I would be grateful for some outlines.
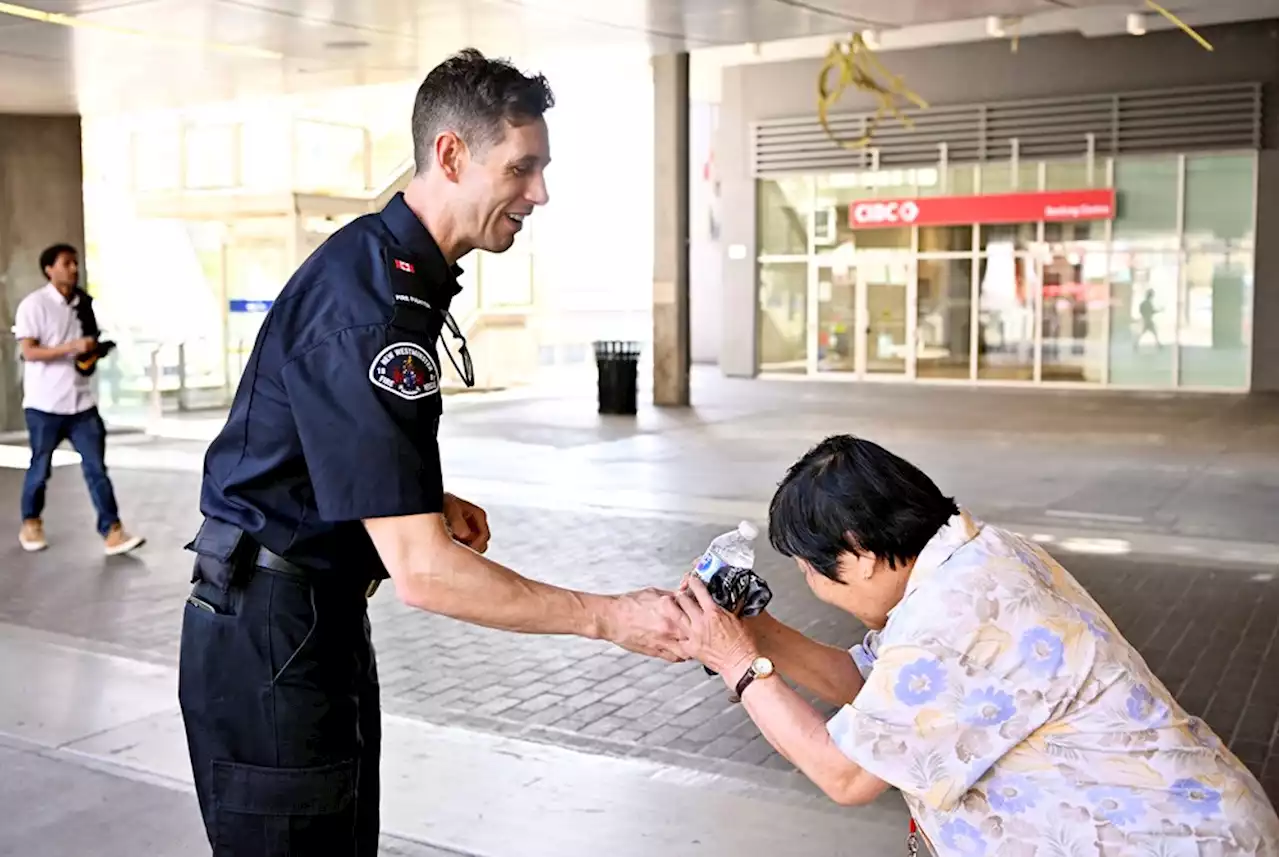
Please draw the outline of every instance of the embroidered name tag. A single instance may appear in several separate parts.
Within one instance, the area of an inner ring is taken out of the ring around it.
[[[381,351],[370,365],[369,378],[374,385],[407,400],[416,400],[439,393],[439,372],[435,360],[424,348],[414,342],[398,342],[388,346]]]

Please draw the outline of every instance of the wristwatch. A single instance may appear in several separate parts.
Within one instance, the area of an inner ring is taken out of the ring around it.
[[[769,658],[761,656],[754,659],[744,674],[738,682],[730,698],[732,702],[736,703],[740,701],[745,690],[756,678],[767,678],[774,675],[774,665]]]

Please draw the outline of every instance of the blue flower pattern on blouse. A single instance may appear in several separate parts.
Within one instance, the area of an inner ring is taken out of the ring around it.
[[[1019,650],[1025,664],[1034,672],[1044,675],[1052,675],[1061,667],[1063,658],[1063,645],[1062,640],[1046,628],[1036,627],[1024,632],[1019,645]]]
[[[1141,685],[1135,685],[1130,692],[1126,705],[1127,715],[1136,723],[1141,723],[1153,726],[1162,725],[1167,719],[1169,715],[1169,708],[1161,701],[1156,699],[1149,689]]]
[[[1219,813],[1222,796],[1221,793],[1194,779],[1187,778],[1176,781],[1171,787],[1175,802],[1183,808],[1207,818]]]
[[[1096,815],[1107,822],[1121,827],[1135,823],[1144,815],[1145,809],[1141,800],[1132,791],[1120,788],[1095,788],[1087,791],[1087,798],[1094,806]]]
[[[1209,854],[1273,857],[1279,853],[1276,813],[1256,779],[1201,721],[1186,714],[1097,604],[1064,568],[1017,536],[961,514],[941,528],[914,563],[902,601],[891,612],[886,626],[865,639],[857,662],[866,682],[856,698],[826,724],[837,747],[858,766],[900,790],[936,857],[1043,857],[1051,855],[1198,857]]]
[[[946,676],[939,663],[930,659],[920,659],[900,671],[895,692],[899,700],[909,705],[916,706],[932,701],[942,692],[946,683]]]
[[[986,852],[986,842],[981,832],[963,819],[954,819],[943,824],[940,833],[940,838],[943,844],[953,853],[967,857],[982,857]]]
[[[1041,792],[1032,780],[1027,777],[1012,774],[992,778],[988,783],[986,789],[987,799],[994,810],[1017,815],[1035,807],[1040,799]]]
[[[1014,700],[1012,696],[993,687],[972,691],[964,700],[961,711],[961,721],[976,726],[997,726],[1011,719],[1015,713]]]
[[[1090,631],[1097,639],[1103,642],[1109,641],[1111,635],[1109,631],[1101,621],[1097,615],[1086,609],[1077,607],[1076,612],[1079,618],[1083,620]]]

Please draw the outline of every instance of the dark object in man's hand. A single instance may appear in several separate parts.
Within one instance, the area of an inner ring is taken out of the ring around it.
[[[91,376],[97,368],[98,361],[109,354],[117,345],[111,340],[99,340],[101,333],[92,304],[94,300],[84,289],[77,287],[73,293],[75,309],[80,322],[83,335],[97,341],[96,347],[76,356],[74,362],[77,372],[83,376]]]
[[[772,593],[767,583],[752,570],[729,566],[725,566],[718,570],[706,584],[709,593],[717,605],[741,618],[748,618],[759,614],[766,608],[772,597]],[[715,675],[714,670],[704,667],[704,671],[709,675]]]
[[[78,373],[83,376],[91,376],[97,368],[98,361],[107,356],[116,346],[115,342],[108,340],[98,341],[94,348],[75,357],[75,367]]]

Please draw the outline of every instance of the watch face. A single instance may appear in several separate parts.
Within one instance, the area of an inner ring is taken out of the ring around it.
[[[753,661],[752,668],[757,677],[765,677],[769,676],[773,673],[774,667],[773,663],[768,658],[760,657]]]

